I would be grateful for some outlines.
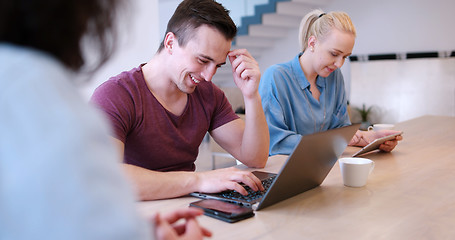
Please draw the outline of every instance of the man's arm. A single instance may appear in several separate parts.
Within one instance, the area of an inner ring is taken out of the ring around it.
[[[239,119],[228,123],[219,127],[211,132],[212,136],[218,144],[247,166],[261,168],[265,166],[268,157],[269,145],[269,134],[267,124],[261,102],[261,98],[258,92],[258,87],[260,79],[260,71],[257,63],[247,50],[243,49],[238,49],[230,52],[228,56],[231,63],[235,83],[241,91],[244,98],[245,106],[245,122]]]
[[[249,167],[263,168],[265,165],[268,158],[269,136],[267,125],[263,114],[261,105],[258,106],[261,107],[259,117],[255,117],[255,114],[247,110],[246,110],[245,121],[241,119],[234,120],[215,129],[210,133],[216,142],[224,149],[237,159]],[[247,104],[245,104],[245,105],[248,110]]]
[[[230,189],[235,190],[242,194],[246,195],[247,191],[238,183],[244,183],[254,190],[263,190],[263,187],[259,179],[250,172],[241,170],[234,168],[227,168],[204,172],[187,172],[183,171],[165,172],[152,171],[144,168],[128,164],[124,164],[124,168],[135,186],[138,192],[140,200],[150,200],[170,198],[182,196],[194,192],[218,192]],[[116,138],[112,139],[123,157],[124,152],[124,143]]]

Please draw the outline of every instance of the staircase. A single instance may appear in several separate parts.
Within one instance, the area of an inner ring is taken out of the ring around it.
[[[312,10],[318,8],[322,8],[328,4],[331,0],[268,0],[268,3],[254,6],[254,16],[242,16],[237,36],[234,40],[232,46],[233,49],[242,48],[246,48],[253,56],[256,60],[260,59],[262,54],[268,49],[275,45],[278,40],[284,38],[288,33],[288,31],[298,29],[302,17]],[[219,69],[213,78],[213,82],[219,86],[233,86],[231,66],[228,60],[226,65]]]

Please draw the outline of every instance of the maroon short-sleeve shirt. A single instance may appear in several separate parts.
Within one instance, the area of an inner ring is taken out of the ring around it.
[[[140,66],[129,71],[123,72],[105,82],[97,88],[92,96],[91,101],[105,112],[113,127],[115,137],[125,144],[124,162],[151,170],[162,171],[195,171],[194,162],[197,158],[199,147],[206,133],[238,118],[223,92],[211,82],[200,82],[193,93],[189,94],[187,104],[181,116],[177,116],[165,109],[148,89]]]

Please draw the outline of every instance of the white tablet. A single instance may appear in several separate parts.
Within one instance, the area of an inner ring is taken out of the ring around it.
[[[376,139],[375,140],[352,155],[354,157],[358,156],[365,153],[378,149],[380,145],[386,141],[394,139],[395,137],[400,135],[404,133],[402,132],[397,133],[380,138]]]

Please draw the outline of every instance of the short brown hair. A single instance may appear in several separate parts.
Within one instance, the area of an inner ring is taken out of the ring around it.
[[[236,36],[237,28],[235,24],[229,15],[229,10],[225,9],[221,4],[213,0],[184,0],[178,6],[168,23],[166,33],[172,32],[176,35],[179,45],[184,46],[193,36],[195,31],[193,30],[203,25],[207,25],[213,27],[223,34],[226,40],[231,40]],[[164,38],[158,50],[159,53],[164,47]]]

